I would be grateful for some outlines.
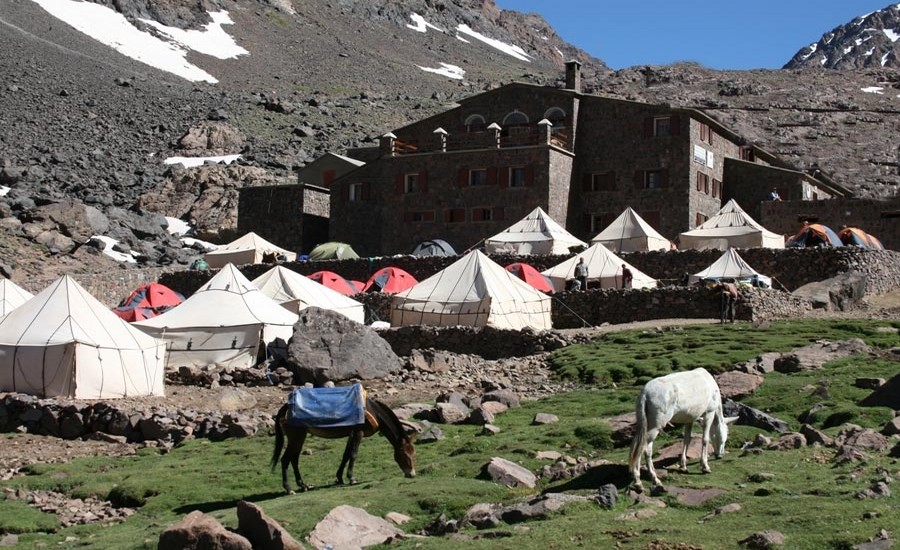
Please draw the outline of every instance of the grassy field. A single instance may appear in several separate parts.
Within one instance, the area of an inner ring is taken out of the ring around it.
[[[253,501],[301,541],[332,508],[343,503],[361,507],[378,516],[394,510],[414,518],[404,529],[412,534],[442,515],[458,520],[473,503],[484,502],[512,503],[535,493],[503,487],[479,477],[482,466],[497,455],[536,471],[546,462],[535,459],[537,451],[556,450],[570,456],[611,461],[577,478],[542,485],[538,490],[592,496],[600,484],[612,481],[619,485],[619,503],[609,511],[589,502],[573,504],[543,520],[485,530],[465,529],[456,536],[401,541],[398,548],[573,548],[736,548],[739,540],[756,531],[775,528],[786,536],[786,547],[802,549],[850,548],[885,529],[900,539],[900,496],[864,500],[854,496],[877,480],[900,477],[898,460],[877,454],[864,463],[834,464],[835,449],[819,448],[744,454],[740,447],[762,431],[744,426],[733,426],[725,458],[711,461],[712,475],[700,475],[697,461],[689,461],[689,473],[670,472],[664,483],[674,487],[722,489],[723,495],[698,507],[681,504],[672,493],[660,497],[668,506],[655,509],[655,517],[629,521],[616,518],[642,508],[624,497],[626,448],[614,448],[604,418],[632,411],[636,394],[645,378],[698,365],[717,370],[767,351],[785,351],[818,339],[861,338],[879,349],[899,345],[898,322],[846,321],[805,321],[753,328],[748,325],[688,327],[676,330],[615,333],[591,344],[566,348],[553,355],[553,364],[559,375],[590,382],[581,390],[526,403],[497,417],[500,434],[485,437],[478,426],[442,426],[447,438],[418,446],[418,478],[405,479],[393,461],[389,444],[380,436],[363,441],[356,473],[359,485],[336,487],[332,482],[344,442],[311,438],[300,464],[306,480],[317,488],[294,496],[282,495],[279,475],[268,470],[273,441],[271,434],[221,442],[192,440],[164,454],[148,448],[134,457],[79,459],[68,464],[30,466],[28,475],[3,482],[10,489],[55,490],[73,497],[97,496],[139,507],[137,513],[122,524],[59,528],[55,516],[36,511],[19,500],[0,500],[0,532],[19,533],[19,548],[39,547],[116,549],[155,548],[161,531],[194,509],[210,513],[227,526],[236,527],[235,503],[239,500]],[[790,375],[770,374],[755,395],[743,401],[799,427],[799,417],[815,405],[825,405],[813,416],[813,425],[834,436],[844,421],[878,429],[893,415],[887,408],[860,408],[856,403],[869,392],[852,385],[859,376],[888,378],[900,372],[899,363],[887,359],[851,358],[831,363],[821,370]],[[530,424],[537,412],[555,413],[561,421],[548,425]],[[737,502],[742,510],[703,519],[718,507]],[[676,433],[658,439],[657,450],[678,437]]]

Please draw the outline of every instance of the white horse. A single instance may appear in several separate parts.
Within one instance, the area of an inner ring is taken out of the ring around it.
[[[682,471],[687,469],[687,452],[690,442],[693,423],[702,417],[703,431],[701,457],[702,473],[709,473],[708,450],[711,429],[714,423],[717,429],[712,434],[717,459],[724,454],[728,430],[727,424],[733,422],[738,417],[724,418],[720,390],[714,378],[702,367],[691,371],[674,373],[650,380],[641,391],[636,408],[636,431],[632,444],[629,459],[629,469],[634,479],[635,487],[639,490],[643,489],[640,479],[640,465],[642,453],[646,455],[648,471],[655,486],[660,485],[652,460],[653,442],[657,436],[668,423],[684,425],[684,442],[679,464]]]

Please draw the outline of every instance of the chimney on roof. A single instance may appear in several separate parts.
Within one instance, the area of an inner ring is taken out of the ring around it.
[[[581,92],[581,63],[576,60],[570,60],[564,64],[566,70],[565,75],[565,88],[573,90],[579,93]]]

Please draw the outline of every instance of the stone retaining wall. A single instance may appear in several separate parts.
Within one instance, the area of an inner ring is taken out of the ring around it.
[[[270,413],[203,413],[191,410],[171,410],[161,407],[153,407],[143,411],[127,411],[110,402],[87,403],[83,401],[52,399],[43,400],[29,395],[19,394],[4,394],[0,403],[0,432],[23,430],[30,433],[70,439],[93,437],[125,443],[130,442],[158,441],[164,444],[174,444],[190,437],[199,437],[220,440],[231,437],[246,437],[274,424]]]

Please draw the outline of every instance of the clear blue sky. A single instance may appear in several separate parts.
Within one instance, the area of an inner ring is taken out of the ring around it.
[[[564,40],[603,60],[612,70],[637,65],[661,65],[681,61],[694,61],[713,69],[781,68],[801,48],[819,40],[823,34],[861,15],[887,7],[898,2],[889,0],[757,0],[750,2],[726,0],[494,0],[501,9],[539,13]]]

